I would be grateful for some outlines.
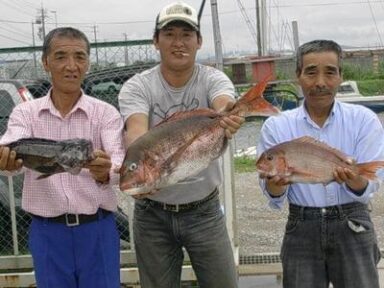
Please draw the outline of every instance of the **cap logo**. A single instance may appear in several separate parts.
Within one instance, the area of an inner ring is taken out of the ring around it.
[[[168,8],[166,12],[167,15],[177,14],[181,14],[192,15],[192,11],[187,7],[183,7],[182,5],[175,5],[175,6]]]

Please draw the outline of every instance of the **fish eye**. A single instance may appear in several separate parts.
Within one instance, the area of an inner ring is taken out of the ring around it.
[[[129,170],[132,171],[136,170],[137,168],[137,164],[135,163],[131,163],[129,167]]]
[[[272,161],[274,157],[273,156],[272,154],[268,154],[267,156],[267,160]]]

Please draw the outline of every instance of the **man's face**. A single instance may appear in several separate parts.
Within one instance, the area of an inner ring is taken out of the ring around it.
[[[201,47],[202,39],[197,36],[197,32],[192,29],[189,25],[174,25],[170,24],[164,28],[159,31],[159,35],[158,39],[154,39],[155,48],[159,50],[161,55],[162,63],[175,69],[188,67],[194,64],[197,51]]]
[[[342,78],[340,74],[338,58],[336,53],[332,52],[321,52],[319,53],[309,53],[303,56],[303,65],[301,73],[298,77],[298,80],[303,92],[308,107],[321,108],[326,108],[332,105],[339,86],[342,81]]]
[[[43,64],[46,71],[50,72],[52,81],[53,91],[59,91],[68,94],[80,92],[81,84],[88,69],[89,65],[89,57],[87,53],[87,46],[84,40],[64,37],[54,37],[51,42],[49,51],[47,55],[43,60]]]

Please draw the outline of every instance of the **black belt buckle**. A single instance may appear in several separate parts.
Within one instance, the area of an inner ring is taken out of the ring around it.
[[[65,214],[65,222],[66,226],[71,227],[80,225],[79,216],[78,214]]]

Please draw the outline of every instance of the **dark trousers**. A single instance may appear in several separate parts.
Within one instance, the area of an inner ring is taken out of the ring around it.
[[[281,252],[283,267],[283,288],[328,288],[331,282],[334,288],[379,288],[377,266],[380,259],[380,254],[373,225],[366,205],[361,203],[352,203],[343,205],[324,208],[314,208],[291,205]]]
[[[141,288],[181,288],[180,280],[183,260],[183,246],[187,250],[200,288],[238,288],[236,269],[232,250],[218,196],[214,198],[190,210],[177,212],[166,211],[159,207],[155,207],[145,200],[136,200],[133,225],[137,260],[139,271]]]

